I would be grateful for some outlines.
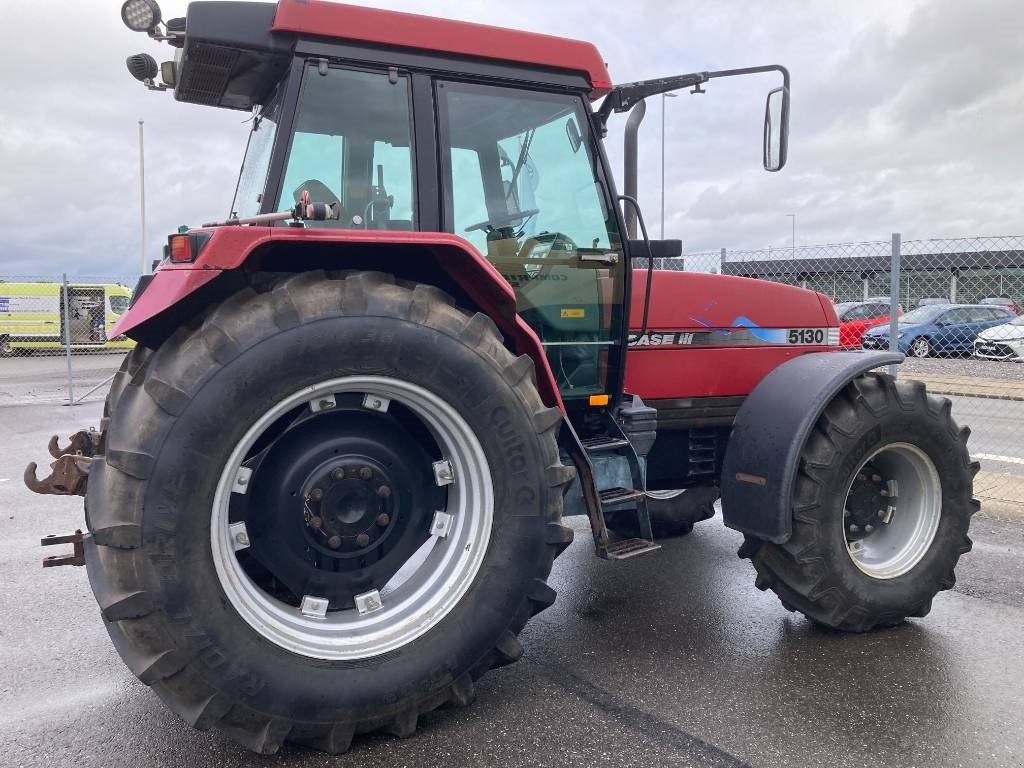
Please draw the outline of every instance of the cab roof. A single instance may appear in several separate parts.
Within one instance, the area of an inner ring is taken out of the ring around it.
[[[588,42],[507,28],[316,0],[279,0],[271,31],[418,50],[583,73],[591,85],[590,98],[595,99],[608,93],[613,86],[606,65],[596,46]]]

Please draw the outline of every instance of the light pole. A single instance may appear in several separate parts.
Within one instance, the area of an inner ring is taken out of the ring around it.
[[[670,93],[662,93],[661,106],[661,213],[660,236],[664,240],[665,206],[665,137],[665,112],[666,98],[675,98],[678,94]]]
[[[140,184],[140,203],[141,237],[140,253],[141,263],[141,274],[147,274],[148,271],[146,261],[146,223],[145,200],[145,180],[144,157],[144,120],[138,120],[139,136],[139,162]]]
[[[795,257],[795,225],[796,213],[785,214],[791,218],[792,226],[792,237],[791,254],[794,259]]]

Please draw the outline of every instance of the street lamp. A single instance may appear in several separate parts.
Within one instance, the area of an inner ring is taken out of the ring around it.
[[[661,231],[660,237],[664,240],[665,206],[665,98],[674,98],[678,95],[674,93],[662,93],[661,108],[661,223],[660,227]]]
[[[792,239],[791,254],[794,259],[795,257],[795,225],[796,213],[785,214],[791,218],[792,226]]]

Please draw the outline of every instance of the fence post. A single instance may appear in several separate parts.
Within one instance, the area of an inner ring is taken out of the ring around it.
[[[901,233],[892,233],[891,259],[890,313],[890,340],[889,345],[890,351],[898,351],[898,319],[900,288],[901,254]],[[895,378],[897,374],[897,366],[894,364],[889,366],[889,374]]]
[[[69,288],[66,273],[63,273],[62,278],[64,343],[65,344],[67,365],[68,381],[68,400],[67,405],[74,405],[73,380],[71,350],[69,300],[68,294]]]

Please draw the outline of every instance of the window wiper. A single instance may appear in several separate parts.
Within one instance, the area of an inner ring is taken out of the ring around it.
[[[506,194],[506,202],[515,190],[519,173],[524,165],[529,153],[529,148],[532,142],[536,129],[532,129],[527,132],[522,145],[519,157],[513,172],[508,190]]]

